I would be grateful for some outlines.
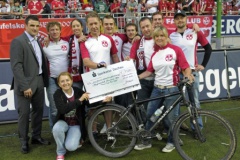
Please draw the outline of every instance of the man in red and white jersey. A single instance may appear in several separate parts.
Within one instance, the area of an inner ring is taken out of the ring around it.
[[[172,44],[178,46],[182,49],[189,64],[195,79],[193,87],[193,93],[195,104],[197,108],[200,108],[199,95],[199,71],[203,71],[206,66],[210,58],[212,50],[211,46],[202,32],[200,31],[196,33],[191,29],[187,28],[186,24],[187,22],[186,12],[179,10],[175,12],[174,18],[174,22],[176,26],[177,27],[175,32],[171,33],[169,37],[170,37]],[[197,57],[197,46],[199,42],[203,48],[204,48],[205,52],[203,60],[201,64],[199,64]],[[201,126],[202,124],[201,120],[200,119],[199,122]]]
[[[87,40],[83,43],[80,44],[80,48],[82,53],[83,62],[84,64],[87,68],[86,69],[87,71],[92,70],[99,68],[106,67],[106,66],[111,64],[111,60],[114,63],[120,62],[117,53],[117,49],[115,45],[115,43],[111,36],[103,34],[100,33],[100,26],[101,22],[100,18],[96,12],[89,12],[86,17],[87,26],[89,31],[89,36]],[[108,114],[104,114],[104,115],[106,122],[107,128],[111,127],[111,123],[109,123],[111,118],[111,113],[106,113]],[[91,134],[95,135],[98,132],[96,127],[92,129],[95,131]],[[90,114],[93,112],[92,110]]]
[[[111,36],[115,43],[116,47],[118,51],[117,54],[120,61],[122,61],[121,52],[122,54],[122,47],[123,43],[127,42],[128,40],[127,35],[122,33],[117,33],[115,30],[115,22],[114,18],[110,15],[106,15],[102,20],[103,27],[103,31],[105,35]]]
[[[63,2],[59,0],[56,0],[52,1],[51,5],[52,9],[54,12],[55,16],[53,17],[57,18],[61,18],[65,17],[64,12],[65,14],[65,6],[64,2]]]
[[[118,59],[117,52],[118,52],[113,39],[110,35],[100,34],[100,19],[97,13],[95,12],[91,12],[86,16],[87,26],[89,30],[89,36],[87,40],[83,43],[81,43],[80,48],[82,52],[82,56],[84,65],[88,68],[86,69],[89,70],[100,68],[111,64],[111,58],[114,64],[115,63],[119,62],[119,57]]]
[[[123,44],[122,49],[122,60],[124,60],[128,57],[130,56],[130,51],[132,46],[132,42],[134,38],[135,38],[138,33],[138,28],[136,24],[134,23],[129,23],[125,26],[124,30],[128,38],[128,41]]]
[[[41,14],[43,11],[43,7],[40,1],[36,0],[33,0],[29,2],[28,5],[28,14],[33,14],[38,15],[40,16],[37,16],[41,18]]]
[[[148,65],[150,61],[150,59],[154,51],[154,42],[152,38],[153,26],[152,28],[151,19],[148,17],[142,17],[139,22],[140,28],[141,29],[142,35],[141,39],[134,42],[130,51],[130,58],[136,61],[136,64],[137,74],[140,74],[146,70]],[[140,79],[141,89],[137,91],[138,99],[142,100],[150,97],[152,91],[154,79],[154,77],[153,75],[141,80]],[[147,108],[147,103],[144,103],[144,107]]]

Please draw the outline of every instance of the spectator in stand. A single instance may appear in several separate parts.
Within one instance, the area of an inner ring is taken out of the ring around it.
[[[47,4],[45,0],[41,0],[42,6],[43,6],[43,10],[42,14],[49,14],[47,15],[42,15],[42,18],[50,18],[51,16],[51,9],[49,4],[48,3]]]
[[[167,5],[167,14],[165,15],[169,16],[173,16],[174,15],[175,7],[175,1],[173,0],[168,0]]]
[[[147,12],[146,5],[146,0],[140,0],[138,6],[138,13],[142,13],[141,15],[139,14],[137,15],[140,16],[144,16],[144,13]]]
[[[54,18],[64,18],[65,16],[65,3],[59,0],[56,0],[52,1],[51,7],[52,5],[52,9],[54,12]]]
[[[105,13],[109,13],[109,8],[106,3],[102,0],[96,0],[95,4],[94,5],[94,10],[99,14],[100,18],[102,18],[107,14]]]
[[[40,1],[36,0],[31,0],[33,1],[29,1],[28,6],[28,14],[29,14],[33,15],[31,14],[38,15],[39,18],[41,18],[41,14],[43,11],[43,7]]]
[[[238,5],[239,5],[237,0],[233,0],[229,2],[232,6],[232,15],[238,15]]]
[[[119,15],[118,14],[120,10],[119,11],[120,7],[120,4],[118,0],[113,0],[113,2],[110,6],[110,10],[114,17],[118,17]]]
[[[148,13],[153,13],[157,11],[159,9],[157,9],[159,1],[158,3],[158,0],[147,0],[146,5],[146,7],[148,11]]]
[[[184,10],[185,11],[187,15],[191,14],[191,12],[192,8],[191,10],[192,3],[195,1],[193,0],[183,0],[182,3],[182,10]]]
[[[127,12],[125,11],[128,0],[120,0],[120,11],[123,12]]]
[[[70,11],[69,10],[70,16],[70,18],[75,18],[73,17],[77,18],[81,18],[80,17],[77,12],[82,9],[81,4],[79,1],[80,0],[68,0],[67,6]]]
[[[94,8],[91,0],[89,0],[88,3],[82,5],[82,9],[88,12],[85,13],[87,14],[92,11],[93,11]]]
[[[203,3],[203,7],[202,5],[201,12],[205,15],[210,15],[214,14],[215,7],[215,3],[214,0],[204,0]]]
[[[11,14],[15,16],[13,17],[16,19],[21,19],[23,14],[24,14],[24,12],[23,8],[20,4],[20,0],[15,0],[14,2],[14,6],[12,6],[11,10]]]
[[[178,0],[176,1],[175,10],[182,10],[182,1],[184,0]]]
[[[129,0],[127,4],[126,11],[126,22],[128,23],[133,22],[133,19],[135,19],[135,14],[137,10],[138,4],[135,0]]]
[[[194,0],[194,2],[192,4],[192,14],[195,15],[201,15],[202,14],[201,11],[201,3],[200,5],[199,0]]]
[[[8,5],[7,0],[0,0],[0,14],[1,18],[0,19],[11,19],[14,17],[12,16],[11,15],[11,8],[9,4]]]
[[[167,10],[168,12],[167,6],[168,8],[167,4],[167,0],[160,0],[159,3],[158,7],[160,12],[165,16],[167,15]]]

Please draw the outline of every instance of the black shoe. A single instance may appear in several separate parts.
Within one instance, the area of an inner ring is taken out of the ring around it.
[[[31,140],[31,144],[38,144],[45,145],[49,145],[52,144],[48,141],[43,139],[44,138],[39,138],[37,139],[33,139]]]
[[[27,154],[29,151],[29,147],[28,143],[25,143],[21,145],[21,151],[23,154]]]

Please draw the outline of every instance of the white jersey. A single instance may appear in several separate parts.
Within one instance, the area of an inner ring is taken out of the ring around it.
[[[155,75],[155,79],[154,84],[157,85],[168,86],[172,85],[176,86],[179,80],[179,71],[180,73],[179,67],[184,70],[185,69],[189,67],[189,65],[184,55],[184,54],[180,48],[171,44],[167,44],[165,47],[161,48],[157,46],[154,48],[156,48],[156,52],[154,52],[151,58],[151,60],[148,66],[147,70],[153,73],[154,72],[156,76]]]
[[[199,43],[203,46],[204,46],[209,43],[201,31],[197,32],[197,33],[191,29],[186,29],[182,36],[180,33],[176,32],[171,33],[169,37],[170,37],[172,44],[173,44],[180,47],[182,49],[189,64],[191,69],[195,69],[195,67],[198,63],[197,58],[197,44]]]
[[[153,7],[152,7],[148,9],[148,13],[153,13],[157,11],[157,6]],[[146,4],[152,4],[150,5],[157,3],[157,5],[159,1],[157,0],[148,0]]]
[[[63,72],[67,72],[68,70],[68,60],[69,44],[68,42],[61,39],[60,41],[56,43],[57,42],[50,41],[49,45],[46,49],[46,47],[43,47],[43,49],[47,58],[49,65],[49,71],[50,77],[57,78],[60,73]]]
[[[130,56],[130,52],[132,45],[132,43],[128,41],[128,42],[123,44],[122,51],[122,60],[123,60],[128,56]]]
[[[118,51],[117,53],[118,55],[119,60],[122,61],[122,55],[121,57],[122,51],[122,49],[123,43],[127,41],[127,36],[124,34],[118,33],[114,33],[112,36],[113,39],[115,43],[116,47]]]
[[[96,63],[104,62],[108,65],[112,64],[111,63],[111,55],[116,54],[117,54],[117,49],[115,45],[114,41],[111,36],[110,36],[102,34],[97,38],[89,36],[87,40],[83,43],[80,44],[80,48],[82,53],[82,58],[90,58],[90,60]]]

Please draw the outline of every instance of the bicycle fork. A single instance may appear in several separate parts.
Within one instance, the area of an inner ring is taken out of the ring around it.
[[[201,129],[198,122],[198,118],[200,118],[199,113],[198,115],[198,111],[196,107],[192,107],[190,103],[188,109],[190,115],[190,119],[191,123],[194,127],[194,128],[199,140],[203,143],[204,142],[206,142],[206,138],[205,137],[202,133]]]

